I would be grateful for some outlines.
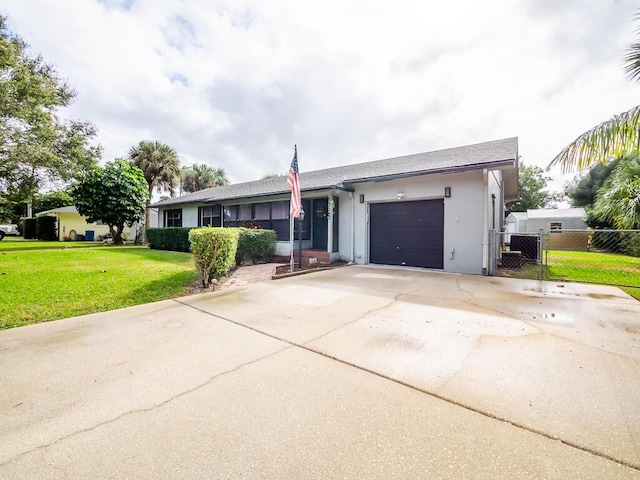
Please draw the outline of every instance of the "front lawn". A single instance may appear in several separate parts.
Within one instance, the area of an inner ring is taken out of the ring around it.
[[[621,288],[634,297],[640,299],[640,258],[617,254],[593,252],[550,250],[548,254],[546,277],[550,279],[554,279],[621,286]]]
[[[30,240],[26,240],[21,237],[16,237],[6,236],[0,243],[0,252],[24,250],[60,249],[65,248],[95,248],[106,245],[102,242],[66,242],[52,241]]]
[[[39,250],[2,248],[19,242],[8,242],[0,242],[0,329],[59,319],[156,301],[186,294],[197,276],[191,254],[187,253],[151,250],[146,247],[99,247],[94,244],[94,248],[75,248],[77,241],[71,244],[51,242],[57,244],[54,250],[43,242],[31,242],[40,244]]]

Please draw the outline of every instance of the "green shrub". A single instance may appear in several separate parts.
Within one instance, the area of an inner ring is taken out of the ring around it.
[[[275,253],[277,233],[273,230],[246,228],[241,227],[239,235],[236,257],[236,262],[239,266],[243,261],[252,260],[263,260]]]
[[[151,249],[155,249],[175,251],[188,252],[190,251],[189,231],[193,228],[168,227],[170,228],[147,228],[145,232],[147,240]]]
[[[620,244],[621,240],[619,232],[610,230],[601,231],[597,229],[593,231],[592,244],[593,247],[598,250],[605,250],[611,252],[620,252]]]
[[[57,231],[57,217],[44,215],[35,218],[35,236],[38,240],[53,241],[58,240]]]
[[[620,232],[621,239],[620,246],[620,251],[625,254],[636,257],[640,257],[640,231],[634,231],[630,232]]]
[[[207,227],[203,228],[194,229],[189,232],[189,237],[196,267],[202,276],[203,285],[207,286],[212,278],[226,274],[234,264],[240,232],[238,228]]]
[[[21,230],[23,234],[24,239],[36,239],[36,218],[24,218],[22,221],[22,226]]]

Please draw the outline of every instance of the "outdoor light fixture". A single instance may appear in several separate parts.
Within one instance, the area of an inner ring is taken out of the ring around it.
[[[359,203],[364,203],[365,197],[365,195],[364,194],[360,194],[359,197]]]
[[[404,199],[405,198],[405,194],[404,192],[401,192],[397,193],[397,199],[400,200]]]
[[[450,198],[451,196],[451,187],[447,186],[446,188],[445,186],[445,191],[444,195],[446,198]]]

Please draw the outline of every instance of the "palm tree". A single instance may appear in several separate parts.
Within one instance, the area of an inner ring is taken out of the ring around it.
[[[128,157],[130,164],[139,168],[142,170],[149,186],[149,199],[146,206],[149,207],[150,199],[154,189],[159,192],[168,191],[171,197],[175,196],[175,188],[179,183],[181,167],[179,157],[176,151],[171,147],[157,141],[142,141],[137,145],[130,148],[128,153]],[[145,226],[149,229],[150,223],[150,211],[147,207]]]
[[[601,220],[613,223],[619,229],[629,229],[640,228],[640,156],[623,158],[612,173],[607,181],[599,191],[597,200],[594,205],[595,215]]]
[[[640,153],[640,105],[624,113],[617,115],[582,134],[578,138],[568,145],[553,159],[548,168],[558,165],[562,167],[563,174],[575,169],[584,169],[599,163],[605,163],[613,159],[633,155]]]
[[[183,190],[190,193],[208,188],[217,187],[229,184],[229,181],[223,168],[212,168],[205,164],[199,165],[195,164],[191,167],[187,167],[182,171],[181,180],[181,185]]]
[[[613,117],[582,134],[578,138],[568,145],[553,159],[548,168],[559,165],[565,173],[576,168],[583,169],[599,163],[605,163],[615,158],[635,155],[640,153],[640,105]],[[623,59],[625,72],[631,81],[640,81],[640,27],[636,31],[637,40],[629,46]],[[635,18],[640,21],[640,13]]]

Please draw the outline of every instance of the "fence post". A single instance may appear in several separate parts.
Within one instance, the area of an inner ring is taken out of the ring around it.
[[[543,267],[542,256],[544,248],[543,249],[544,230],[541,228],[539,232],[538,243],[538,259],[537,263],[538,267],[538,279],[540,282],[543,278]]]

